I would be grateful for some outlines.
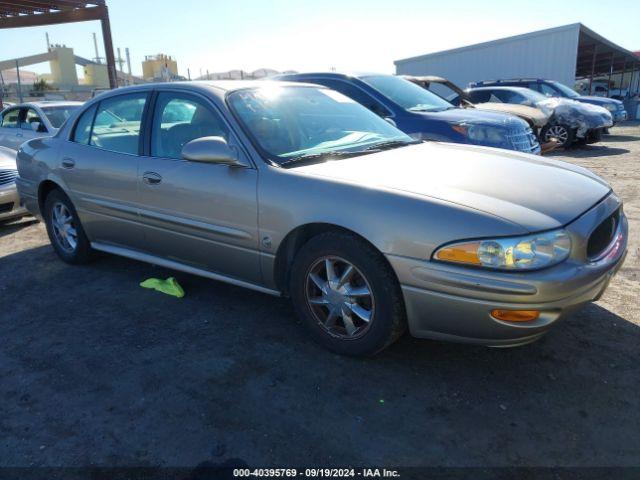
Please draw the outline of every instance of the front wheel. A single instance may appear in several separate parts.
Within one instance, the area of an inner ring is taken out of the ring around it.
[[[563,147],[569,147],[573,142],[573,132],[568,126],[560,124],[556,124],[558,125],[545,126],[541,132],[541,136],[545,143],[550,141],[554,139],[558,142],[558,146]]]
[[[400,287],[392,270],[382,255],[362,239],[347,233],[331,232],[314,237],[301,248],[294,261],[290,277],[290,293],[297,313],[317,340],[329,349],[341,354],[355,356],[373,355],[387,347],[403,333],[406,325],[406,315]]]
[[[76,211],[70,199],[60,190],[53,190],[47,195],[44,205],[44,217],[48,235],[51,243],[59,257],[64,261],[71,264],[81,264],[86,263],[91,259],[92,250],[88,239],[83,229]]]

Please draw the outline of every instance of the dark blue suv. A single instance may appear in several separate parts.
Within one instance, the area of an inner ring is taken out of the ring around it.
[[[457,108],[442,98],[398,76],[379,74],[360,74],[356,75],[329,72],[321,73],[287,74],[274,77],[275,80],[293,81],[323,85],[339,92],[363,105],[395,125],[401,130],[415,138],[419,139],[487,146],[536,154],[540,154],[540,146],[537,139],[526,122],[519,118],[506,114]]]
[[[540,79],[523,78],[521,79],[509,79],[488,81],[474,82],[468,85],[472,88],[494,86],[514,86],[528,88],[541,93],[549,97],[557,97],[568,98],[583,103],[593,104],[607,109],[612,115],[614,124],[618,122],[627,120],[627,113],[622,102],[614,99],[596,96],[584,96],[579,94],[568,86],[556,81]]]

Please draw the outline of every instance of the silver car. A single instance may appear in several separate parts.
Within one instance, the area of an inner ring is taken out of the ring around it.
[[[43,101],[25,103],[7,108],[0,113],[0,145],[16,150],[26,141],[38,137],[54,135],[67,119],[81,106],[83,102],[63,101]]]
[[[4,222],[17,219],[28,214],[26,210],[22,205],[20,201],[15,182],[18,175],[16,164],[16,152],[6,147],[0,147],[0,222]]]
[[[96,249],[272,294],[290,296],[300,318],[320,342],[338,353],[369,356],[391,344],[407,327],[413,336],[486,344],[490,346],[515,346],[536,340],[564,317],[602,294],[625,257],[628,227],[620,200],[605,182],[584,168],[527,154],[474,146],[415,141],[370,111],[337,92],[320,86],[285,82],[233,81],[160,84],[117,89],[92,100],[53,137],[29,141],[18,151],[19,190],[28,209],[44,218],[52,245],[62,260],[74,264],[87,262]]]

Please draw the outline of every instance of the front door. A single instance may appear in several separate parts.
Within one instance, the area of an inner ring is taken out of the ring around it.
[[[219,164],[185,161],[181,156],[182,146],[194,139],[209,136],[222,136],[232,146],[238,147],[238,143],[217,109],[205,97],[181,92],[159,91],[154,108],[149,146],[149,155],[140,159],[139,177],[140,217],[145,229],[144,233],[147,247],[154,255],[241,280],[256,283],[261,283],[258,250],[257,206],[257,171],[252,167],[231,167]]]
[[[47,135],[48,131],[39,114],[32,108],[28,108],[23,113],[20,123],[20,130],[22,134],[22,141],[25,142],[34,138],[41,137]],[[34,131],[34,123],[38,125],[37,129]]]
[[[84,112],[74,127],[70,141],[65,143],[60,155],[61,163],[58,171],[64,182],[90,240],[139,250],[143,249],[142,228],[138,221],[137,207],[138,191],[137,184],[139,156],[141,145],[141,129],[143,113],[149,92],[140,92],[107,98]]]

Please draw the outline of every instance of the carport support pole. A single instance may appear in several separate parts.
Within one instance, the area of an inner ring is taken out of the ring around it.
[[[19,64],[18,60],[15,61],[16,65],[17,83],[18,95],[19,103],[23,103],[24,102],[23,97],[21,85],[20,73]]]
[[[101,20],[102,33],[105,50],[105,54],[107,66],[110,88],[114,89],[118,87],[114,52],[110,24],[107,8],[105,4],[104,8],[104,12],[101,17],[100,22]]]
[[[588,95],[592,95],[593,94],[592,89],[593,78],[595,70],[596,57],[597,53],[597,45],[594,45],[594,47],[592,59],[591,72],[589,82],[589,91]]]
[[[615,55],[612,51],[611,57],[611,61],[609,73],[608,77],[607,90],[607,97],[611,96],[610,95],[611,78],[613,71],[614,61],[614,57]]]
[[[626,58],[625,58],[621,77],[619,91],[620,89],[620,94],[622,97],[622,93],[624,82],[626,71],[626,65],[627,63]]]

